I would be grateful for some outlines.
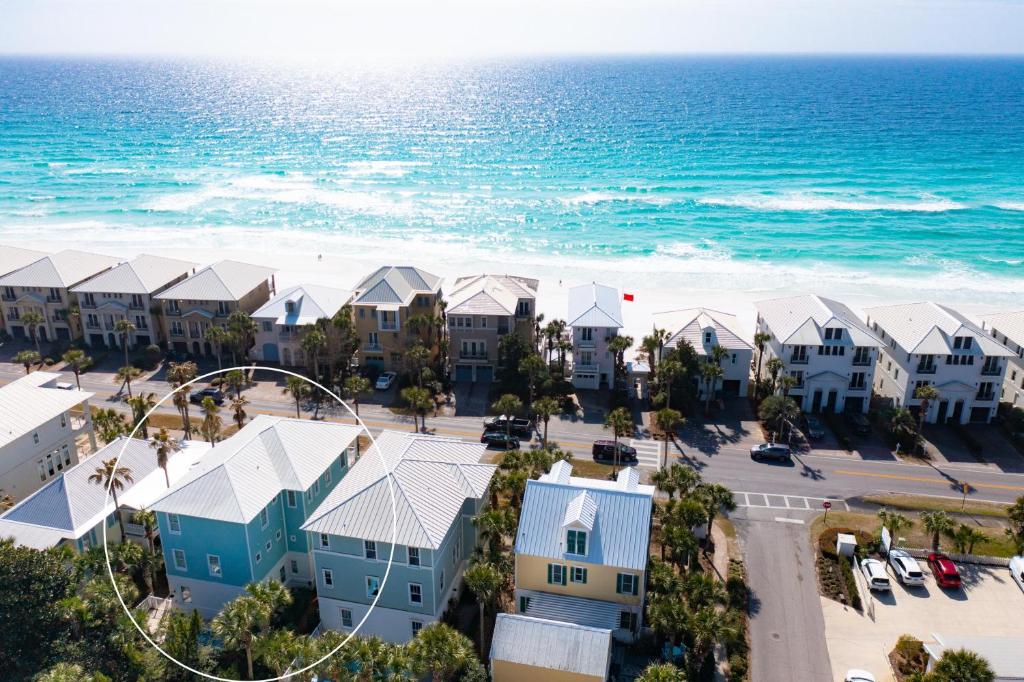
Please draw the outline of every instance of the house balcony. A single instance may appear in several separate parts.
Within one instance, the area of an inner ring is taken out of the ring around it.
[[[870,358],[865,359],[854,359],[853,366],[869,366],[873,363]]]
[[[487,353],[481,353],[459,352],[459,360],[472,361],[486,361],[490,358]]]
[[[0,300],[4,301],[5,302],[12,302],[16,300],[16,297],[12,295],[2,294],[4,295],[0,296]]]
[[[998,367],[993,368],[983,368],[981,372],[981,376],[998,376],[1002,373],[1002,368]]]
[[[125,522],[124,525],[126,535],[137,538],[145,538],[145,527],[141,524]],[[153,531],[153,536],[156,537],[159,533],[158,529],[154,528]]]
[[[848,391],[857,392],[862,392],[867,390],[867,385],[848,385]]]
[[[175,317],[181,317],[182,313],[180,309],[165,309],[164,314],[168,316]]]
[[[992,402],[995,398],[995,392],[989,392],[987,393],[980,393],[976,394],[975,400],[979,402]]]
[[[6,319],[10,321],[17,321],[21,318],[17,312],[9,311],[7,314]]]
[[[926,366],[920,365],[916,368],[916,373],[921,374],[935,374],[937,370],[937,366],[933,365]]]
[[[84,310],[92,310],[98,308],[95,302],[91,303],[84,301],[80,302],[80,308]]]
[[[400,330],[400,325],[396,322],[379,322],[378,327],[379,331],[385,331],[396,332]]]
[[[596,373],[600,371],[600,366],[597,364],[574,364],[573,368],[573,372],[577,372]]]
[[[809,360],[808,356],[800,356],[802,357],[795,356],[791,356],[787,364],[794,365],[804,365],[808,364]]]
[[[365,352],[382,352],[383,348],[381,344],[377,343],[368,343],[363,345],[362,350]]]
[[[47,303],[51,303],[56,304],[62,303],[62,299],[59,297],[53,297],[47,296],[45,300]]]
[[[578,340],[575,345],[579,348],[596,348],[596,341],[592,339],[590,340]]]

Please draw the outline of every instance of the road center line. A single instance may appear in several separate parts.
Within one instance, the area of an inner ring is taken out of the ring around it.
[[[843,475],[858,477],[869,477],[911,481],[947,486],[951,485],[951,481],[942,478],[909,476],[898,474],[854,471],[841,469],[837,469],[832,473]],[[994,489],[1016,491],[1024,491],[1024,486],[1016,486],[1003,484],[987,483],[976,483],[967,481],[971,487],[981,489]]]

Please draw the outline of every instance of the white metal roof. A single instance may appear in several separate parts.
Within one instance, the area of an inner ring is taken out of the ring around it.
[[[628,468],[622,470],[617,481],[603,481],[568,476],[572,465],[561,463],[539,479],[528,481],[521,511],[515,547],[516,553],[557,559],[569,559],[565,545],[565,523],[574,519],[590,528],[585,557],[571,556],[572,561],[605,565],[635,570],[644,570],[647,564],[650,526],[654,488],[638,485],[636,472]]]
[[[92,456],[71,468],[0,516],[0,537],[13,536],[18,543],[40,549],[54,545],[62,539],[78,539],[114,511],[112,495],[108,500],[106,486],[88,480],[104,462],[118,456],[124,450],[118,465],[131,470],[133,480],[117,493],[121,508],[144,509],[168,490],[164,472],[157,464],[156,453],[149,441],[122,436],[106,445]],[[182,450],[169,456],[167,475],[172,484],[183,476],[211,447],[202,441],[181,441]]]
[[[798,296],[760,301],[755,304],[758,312],[775,338],[782,344],[801,345],[822,345],[824,341],[823,329],[839,327],[847,331],[846,335],[855,346],[879,347],[883,344],[874,333],[843,303],[816,295],[802,295]]]
[[[752,345],[746,341],[747,334],[741,330],[738,320],[735,315],[712,309],[700,307],[694,308],[654,313],[654,327],[666,330],[670,334],[665,346],[677,346],[682,341],[689,341],[700,355],[708,355],[712,347],[717,345],[729,350],[752,350]],[[710,345],[704,342],[705,331],[710,331],[712,335]]]
[[[1009,312],[987,315],[981,318],[985,329],[990,331],[994,329],[1018,345],[1024,347],[1024,310]]]
[[[154,510],[204,518],[240,523],[248,523],[282,490],[305,491],[315,482],[332,461],[337,459],[355,440],[361,431],[361,426],[259,415],[240,431],[218,445],[168,493],[152,504]]]
[[[141,254],[134,259],[120,264],[87,280],[71,290],[76,293],[150,294],[162,288],[174,280],[188,273],[196,267],[196,263],[147,254]]]
[[[41,258],[0,278],[0,286],[16,286],[58,288],[68,288],[121,262],[118,258],[88,252],[73,250],[65,250],[51,255],[45,255]]]
[[[0,245],[0,276],[4,275],[22,268],[48,255],[47,253],[18,247]]]
[[[38,371],[19,378],[0,388],[0,449],[6,445],[93,397],[93,393],[75,390],[58,389],[54,385],[61,375],[54,373]]]
[[[272,268],[230,260],[223,260],[203,268],[185,280],[156,295],[155,299],[166,300],[237,301],[271,277],[277,271]]]
[[[498,613],[491,645],[491,661],[500,661],[601,678],[607,678],[611,656],[611,630],[589,627],[513,614]]]
[[[875,324],[909,353],[947,355],[954,353],[954,337],[962,336],[973,337],[984,355],[1003,356],[1015,356],[1010,350],[989,336],[986,332],[955,310],[933,302],[921,302],[868,308],[865,312],[870,324]]]
[[[317,285],[297,285],[284,290],[261,307],[252,314],[253,319],[271,319],[278,325],[301,325],[312,324],[320,319],[333,317],[352,297],[352,291]],[[289,313],[288,306],[289,301],[294,305]]]
[[[385,431],[375,438],[375,447],[370,448],[311,516],[302,529],[309,531],[383,542],[392,542],[393,520],[397,530],[396,543],[417,547],[438,549],[467,499],[479,499],[484,496],[496,466],[479,463],[486,450],[482,444],[434,436]],[[390,472],[396,516],[392,515],[392,500],[386,472]]]
[[[456,280],[454,289],[448,296],[447,314],[514,315],[520,299],[535,299],[538,286],[537,280],[505,275],[479,275],[470,277],[463,277]]]
[[[930,655],[937,660],[946,650],[966,649],[975,653],[987,660],[997,680],[1024,680],[1024,637],[987,636],[983,635],[951,635],[932,633],[936,642],[925,642],[924,646]]]
[[[392,303],[405,305],[410,303],[415,295],[435,293],[440,290],[441,279],[437,276],[415,267],[407,266],[383,266],[360,281],[355,287],[355,303],[364,304]]]
[[[623,326],[620,295],[617,289],[608,286],[595,283],[591,283],[570,288],[568,302],[568,326],[618,328]]]
[[[529,594],[530,600],[524,615],[541,619],[609,630],[618,628],[621,604],[594,599],[574,597],[555,593],[536,592]]]

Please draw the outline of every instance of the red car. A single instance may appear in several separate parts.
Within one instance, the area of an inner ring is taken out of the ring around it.
[[[961,580],[956,565],[947,555],[939,553],[930,553],[928,556],[928,563],[935,577],[937,584],[941,587],[945,588],[956,589],[961,587]]]

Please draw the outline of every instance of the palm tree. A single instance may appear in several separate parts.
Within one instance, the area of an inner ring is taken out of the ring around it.
[[[932,535],[932,552],[938,552],[940,548],[940,536],[949,532],[953,529],[954,521],[943,511],[928,511],[920,513],[920,517],[924,530]]]
[[[101,439],[108,444],[120,436],[129,433],[128,425],[123,414],[114,410],[112,407],[105,409],[98,409],[93,418],[93,424]]]
[[[183,362],[181,363],[171,363],[168,368],[167,375],[167,380],[174,392],[172,400],[182,419],[182,428],[185,440],[190,438],[192,431],[190,419],[190,402],[188,392],[180,388],[197,377],[198,368],[194,362]]]
[[[71,370],[75,376],[77,388],[81,391],[80,376],[81,372],[92,364],[92,358],[86,355],[84,351],[77,349],[70,349],[62,355],[62,360]]]
[[[755,394],[760,398],[761,378],[761,368],[765,344],[772,339],[771,334],[764,332],[757,332],[754,337],[754,344],[757,348],[758,352],[757,359],[757,365],[755,373]]]
[[[656,412],[654,416],[654,425],[662,437],[663,445],[661,461],[659,464],[659,470],[667,465],[668,443],[674,436],[675,430],[684,423],[684,421],[680,412],[669,407],[664,407]]]
[[[149,393],[140,393],[139,395],[125,399],[125,402],[131,407],[133,418],[133,428],[142,428],[143,439],[148,439],[148,413],[156,406],[155,394],[151,392]]]
[[[790,374],[782,376],[779,380],[779,385],[781,388],[783,397],[789,397],[790,391],[797,386],[798,382],[796,377]]]
[[[309,369],[311,373],[311,378],[317,380],[320,374],[319,369],[319,362],[321,354],[327,346],[327,337],[321,330],[314,326],[310,325],[303,337],[300,345],[309,360]]]
[[[258,326],[244,310],[235,310],[228,316],[227,327],[230,334],[230,339],[234,342],[232,351],[246,360],[248,352],[252,345],[254,337],[258,330]]]
[[[983,542],[990,538],[985,534],[966,524],[962,523],[953,531],[946,531],[946,534],[952,542],[956,552],[962,554],[973,554],[974,547],[976,543]]]
[[[523,409],[523,404],[519,397],[514,394],[507,393],[500,396],[500,398],[492,404],[492,410],[500,415],[504,415],[509,418],[506,425],[507,436],[511,437],[511,418],[517,413],[521,413]]]
[[[120,514],[117,493],[125,488],[125,483],[133,483],[134,481],[131,468],[123,466],[118,466],[116,457],[102,462],[102,466],[95,468],[94,473],[89,476],[88,481],[110,490],[114,503],[114,514],[118,523],[122,538],[126,536],[123,521]]]
[[[144,531],[144,536],[147,542],[150,551],[155,553],[155,534],[157,527],[157,520],[155,512],[145,508],[141,508],[132,515],[132,522],[143,527]]]
[[[217,406],[212,397],[206,395],[201,404],[201,410],[204,416],[201,428],[202,435],[213,446],[220,433],[223,426],[222,420],[218,413],[220,408]]]
[[[417,421],[417,415],[422,422],[422,427],[425,432],[426,428],[425,420],[427,411],[434,405],[434,401],[427,389],[419,387],[410,386],[401,390],[400,394],[402,398],[413,412],[414,420],[414,431],[419,431],[419,425]]]
[[[559,356],[559,369],[560,373],[564,378],[566,370],[567,353],[573,350],[572,340],[565,338],[561,338],[557,343],[557,348]]]
[[[635,425],[628,409],[624,407],[620,407],[611,411],[607,416],[604,423],[605,427],[612,429],[614,446],[613,473],[617,473],[619,465],[619,453],[618,442],[620,437],[632,436],[635,432]]]
[[[142,371],[134,366],[127,365],[118,369],[114,379],[114,383],[118,383],[127,388],[129,398],[133,397],[131,386],[131,381],[138,378],[142,375]]]
[[[518,371],[522,374],[526,376],[528,385],[529,405],[533,405],[537,383],[547,375],[548,371],[547,365],[539,355],[532,353],[521,360],[518,367]]]
[[[931,673],[936,682],[994,682],[996,677],[987,660],[975,653],[965,649],[946,650],[935,664]]]
[[[626,351],[631,348],[634,342],[633,338],[629,336],[622,336],[616,335],[608,342],[607,347],[608,351],[612,353],[614,357],[613,386],[617,386],[619,378],[623,376],[625,372],[625,365],[624,356]]]
[[[713,521],[718,514],[723,509],[730,512],[736,510],[736,504],[734,500],[732,491],[720,484],[702,483],[696,487],[696,496],[703,506],[707,516],[707,546],[710,546]]]
[[[485,610],[493,602],[504,582],[504,576],[493,564],[486,562],[475,562],[464,572],[464,582],[477,599],[480,612],[480,635],[479,650],[482,658],[486,651],[485,642]]]
[[[218,369],[223,370],[223,347],[230,339],[230,334],[224,327],[214,324],[205,330],[203,337],[205,341],[211,345],[218,362]]]
[[[229,602],[211,622],[211,630],[223,643],[226,648],[245,651],[248,679],[253,679],[253,649],[256,636],[255,631],[262,622],[269,617],[269,609],[250,595],[244,595]]]
[[[688,654],[688,662],[692,677],[697,680],[705,660],[715,645],[727,637],[731,636],[734,632],[725,613],[718,610],[713,606],[705,606],[692,615],[689,619],[689,630],[694,643]]]
[[[235,369],[230,371],[225,374],[224,380],[230,389],[234,390],[236,397],[240,397],[242,388],[246,381],[244,371]]]
[[[114,331],[118,333],[123,351],[124,355],[124,365],[127,366],[130,364],[128,355],[129,343],[129,335],[137,329],[132,322],[125,318],[119,318],[114,326]]]
[[[889,428],[893,435],[897,438],[899,443],[905,438],[912,441],[916,439],[917,422],[910,410],[904,407],[893,410],[889,418]],[[914,449],[912,445],[909,449],[912,453]]]
[[[419,667],[430,675],[432,682],[446,682],[453,679],[466,668],[477,662],[472,650],[472,644],[468,638],[444,623],[436,622],[423,627],[408,646],[410,656]]]
[[[671,663],[653,663],[648,666],[636,680],[636,682],[686,682],[686,677],[684,672]]]
[[[39,352],[34,350],[24,350],[17,353],[13,358],[14,362],[21,364],[24,366],[26,374],[30,374],[31,365],[41,363],[41,356]]]
[[[368,393],[371,388],[371,382],[366,378],[359,375],[353,375],[344,380],[344,386],[345,393],[353,403],[355,407],[355,412],[358,417],[359,414],[359,396]]]
[[[260,660],[278,677],[283,676],[297,657],[297,652],[305,638],[298,635],[291,630],[283,629],[272,630],[266,637],[259,638],[254,645],[254,656]]]
[[[765,364],[765,368],[769,375],[769,387],[768,394],[775,394],[778,387],[777,383],[780,372],[784,369],[785,366],[783,361],[777,357],[771,357]]]
[[[29,310],[20,316],[20,321],[25,325],[29,332],[32,341],[35,347],[36,352],[41,354],[40,344],[38,332],[38,327],[45,323],[45,317],[35,310]]]
[[[238,396],[232,400],[231,405],[233,412],[233,418],[237,425],[239,430],[243,428],[247,415],[244,407],[250,402],[245,396]]]
[[[308,397],[310,393],[310,387],[307,381],[301,377],[293,376],[288,376],[286,386],[283,390],[282,393],[291,395],[295,402],[296,417],[298,420],[301,416],[300,411],[302,401]]]
[[[37,682],[89,682],[97,678],[92,675],[86,674],[83,668],[79,665],[75,663],[60,662],[33,679]]]
[[[915,389],[914,393],[914,397],[920,401],[917,429],[917,441],[921,441],[924,422],[931,403],[940,398],[940,393],[936,387],[930,384],[923,384]]]
[[[533,411],[543,424],[542,443],[542,447],[546,449],[548,442],[548,430],[549,422],[552,416],[561,412],[561,405],[557,399],[549,396],[545,396],[535,401],[531,406]]]
[[[882,524],[888,531],[893,542],[897,542],[899,537],[899,533],[904,529],[912,527],[913,523],[912,520],[905,516],[896,512],[890,512],[884,507],[878,510],[877,514]]]
[[[151,439],[150,446],[156,451],[158,466],[165,472],[165,481],[168,488],[170,487],[168,468],[168,459],[175,453],[181,451],[182,448],[177,439],[171,436],[166,428],[160,428],[159,432]]]
[[[705,413],[710,413],[710,401],[714,395],[718,380],[725,375],[721,366],[714,362],[709,361],[701,364],[701,373],[705,388]]]
[[[662,387],[665,393],[665,407],[671,407],[671,391],[674,381],[683,374],[684,370],[682,363],[670,357],[661,362],[658,378],[659,385]]]
[[[793,399],[786,397],[774,395],[770,395],[761,402],[758,411],[758,416],[765,422],[774,424],[776,433],[780,434],[783,424],[791,424],[800,414],[799,408]]]

